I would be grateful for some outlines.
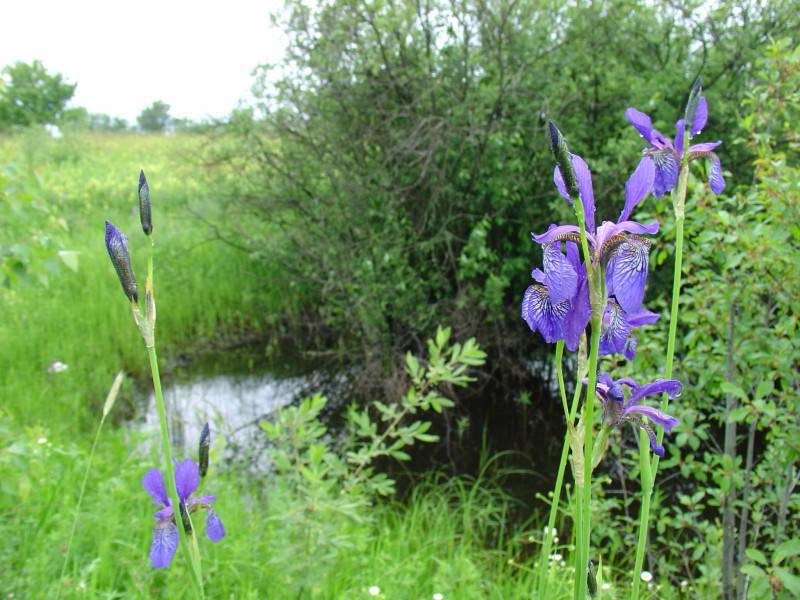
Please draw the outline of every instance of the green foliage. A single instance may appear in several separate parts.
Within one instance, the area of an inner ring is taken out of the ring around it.
[[[12,126],[28,126],[34,124],[56,123],[63,112],[67,103],[72,97],[77,84],[66,83],[61,74],[50,74],[39,60],[35,60],[30,64],[18,62],[3,69],[3,84],[0,88],[0,130]]]
[[[377,400],[372,403],[372,410],[349,407],[344,434],[338,435],[323,424],[320,416],[328,401],[318,394],[295,406],[281,408],[272,420],[260,425],[275,447],[271,455],[278,478],[292,496],[291,514],[275,515],[285,523],[286,534],[302,540],[302,546],[294,552],[285,567],[289,579],[298,583],[317,578],[334,567],[333,559],[343,551],[362,552],[356,532],[371,521],[369,509],[377,496],[386,496],[394,493],[394,481],[388,475],[373,468],[374,462],[384,457],[404,461],[410,458],[406,450],[418,442],[430,443],[438,440],[438,436],[428,433],[432,423],[424,418],[424,413],[432,409],[438,413],[454,404],[443,392],[451,386],[465,386],[473,379],[467,375],[467,368],[482,366],[485,356],[472,338],[463,344],[449,344],[450,330],[439,328],[434,339],[428,340],[429,358],[424,363],[409,353],[406,358],[406,373],[409,379],[409,388],[397,404],[386,404]],[[342,521],[351,522],[352,527],[343,527]]]
[[[169,114],[170,105],[163,102],[164,101],[156,100],[149,106],[142,110],[137,119],[139,129],[146,132],[163,132],[171,124],[171,118]]]
[[[710,139],[726,138],[741,129],[735,114],[754,75],[753,62],[769,33],[778,35],[796,24],[790,3],[717,2],[712,10],[696,10],[664,1],[649,5],[618,0],[609,3],[478,0],[428,3],[332,0],[322,4],[291,0],[279,20],[289,39],[288,59],[278,67],[261,69],[258,110],[234,114],[228,128],[231,144],[217,162],[228,161],[230,173],[217,188],[228,200],[227,234],[252,250],[279,262],[314,299],[312,317],[336,331],[341,349],[356,364],[393,364],[391,356],[422,349],[418,340],[438,322],[451,322],[457,332],[477,336],[488,350],[512,347],[529,355],[535,342],[520,323],[517,307],[535,257],[529,234],[560,220],[569,210],[552,185],[552,159],[542,117],[555,118],[574,151],[586,157],[593,171],[600,219],[619,214],[626,174],[631,172],[642,143],[622,116],[627,105],[663,115],[656,125],[668,133],[681,110],[692,74],[702,72],[713,116],[706,133]],[[751,149],[739,146],[725,156],[731,184],[751,180]],[[257,216],[266,226],[239,226],[242,214]]]
[[[649,567],[676,587],[683,580],[694,582],[711,597],[722,597],[721,581],[725,560],[733,560],[732,597],[768,597],[769,585],[786,588],[791,598],[798,575],[795,559],[777,560],[800,539],[800,524],[790,516],[800,510],[800,422],[797,307],[800,296],[800,171],[796,123],[800,122],[800,51],[789,40],[771,44],[757,65],[759,78],[741,106],[743,136],[725,141],[745,147],[755,156],[753,181],[716,197],[707,191],[699,178],[693,182],[687,207],[687,241],[675,377],[684,382],[684,393],[670,404],[670,412],[682,422],[667,439],[668,458],[662,461],[661,488],[654,497]],[[635,524],[627,515],[638,502],[628,483],[616,483],[621,500],[607,494],[603,511],[616,515],[598,518],[598,534],[612,541],[608,554],[618,558],[634,540]],[[660,373],[666,325],[643,336],[634,366],[615,365],[615,373],[626,371],[639,380]],[[612,472],[627,472],[626,480],[638,476],[638,453],[635,446],[610,445]],[[653,213],[666,212],[666,199],[645,206]],[[662,231],[668,240],[675,235],[671,221],[664,218]],[[664,314],[667,307],[665,300],[656,298]],[[732,441],[728,449],[724,443],[726,432]]]

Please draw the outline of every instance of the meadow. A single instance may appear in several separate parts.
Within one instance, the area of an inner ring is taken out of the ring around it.
[[[581,597],[596,584],[596,598],[790,598],[800,593],[797,317],[800,179],[797,162],[798,50],[785,41],[765,48],[753,86],[711,105],[708,139],[726,138],[718,155],[699,154],[682,161],[679,191],[650,198],[653,180],[639,190],[636,221],[660,224],[650,252],[647,306],[661,317],[639,336],[638,347],[619,347],[598,363],[601,311],[593,311],[593,351],[584,344],[562,361],[564,344],[518,304],[530,282],[531,231],[546,231],[550,222],[584,222],[552,183],[554,156],[568,181],[572,160],[554,123],[531,138],[535,161],[516,123],[533,121],[529,105],[501,131],[487,127],[485,143],[470,139],[475,171],[460,170],[462,125],[454,123],[443,152],[434,145],[426,158],[453,177],[431,182],[411,134],[440,135],[408,120],[402,93],[395,104],[372,104],[372,94],[397,91],[372,75],[348,79],[355,112],[321,76],[296,83],[297,112],[233,114],[224,135],[99,134],[67,129],[58,139],[35,127],[0,139],[0,341],[0,570],[0,596],[14,598],[115,598],[504,599]],[[152,388],[147,355],[103,240],[105,219],[125,231],[143,299],[148,240],[141,228],[136,186],[140,170],[147,174],[152,203],[158,352],[164,375],[181,355],[223,351],[246,340],[266,354],[290,337],[315,360],[344,355],[340,379],[362,384],[330,399],[312,391],[260,424],[273,468],[265,473],[222,460],[226,439],[211,429],[209,476],[201,481],[227,534],[213,544],[195,521],[205,594],[192,585],[198,572],[181,547],[167,570],[150,566],[154,504],[141,482],[148,470],[165,465],[157,437],[130,426],[143,416],[142,396]],[[579,127],[576,114],[564,134],[577,154],[592,145],[579,134],[606,140],[605,157],[591,157],[599,213],[614,214],[631,193],[625,180],[642,156],[635,130],[620,117],[609,120],[605,138]],[[566,395],[609,369],[622,382],[671,379],[682,383],[668,385],[670,419],[652,410],[660,437],[637,419],[609,418],[611,386],[599,379],[597,401],[569,407]],[[562,456],[563,489],[558,503],[519,486],[543,478],[535,451],[556,453],[572,441],[572,465]],[[639,99],[666,132],[676,116],[698,111],[698,105],[675,108],[644,94]],[[421,97],[457,97],[448,86],[462,85],[460,68],[449,77],[418,78]],[[125,376],[103,428],[98,430],[112,384],[119,372]],[[472,95],[464,94],[464,106],[432,120],[470,118]],[[564,410],[544,384],[556,371]],[[638,535],[641,513],[650,514],[649,535]],[[335,71],[346,61],[308,62]],[[374,132],[374,124],[410,129]],[[594,579],[576,576],[577,561]],[[377,49],[366,37],[363,55]]]
[[[202,140],[193,137],[68,133],[60,140],[36,130],[2,141],[5,243],[28,261],[6,272],[15,279],[2,290],[4,316],[0,324],[2,388],[0,475],[2,482],[2,596],[12,598],[193,598],[180,563],[167,572],[152,570],[147,559],[151,533],[151,502],[141,485],[142,474],[159,462],[156,443],[149,454],[127,424],[138,415],[135,386],[149,387],[147,360],[102,242],[104,219],[111,219],[128,232],[135,267],[145,272],[135,247],[145,247],[135,206],[138,169],[144,169],[151,183],[155,217],[158,311],[157,333],[163,360],[175,352],[202,349],[247,335],[269,335],[273,314],[292,312],[290,287],[262,264],[215,239],[199,213],[214,204],[202,188]],[[214,470],[212,488],[229,534],[223,544],[203,547],[208,598],[371,598],[377,585],[385,598],[486,598],[526,598],[530,566],[515,565],[511,538],[502,533],[513,501],[494,480],[446,480],[431,474],[405,503],[382,502],[357,517],[322,506],[299,515],[297,491],[278,478]],[[64,578],[59,578],[93,438],[106,395],[118,371],[126,373],[116,404],[99,438]],[[328,524],[319,548],[310,549],[304,539],[321,522]],[[47,370],[56,360],[67,367],[62,371]]]

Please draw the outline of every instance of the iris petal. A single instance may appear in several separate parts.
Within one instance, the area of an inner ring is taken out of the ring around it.
[[[677,183],[679,168],[676,158],[672,150],[666,149],[656,151],[650,154],[656,167],[653,190],[654,196],[659,197],[668,191],[674,188]]]
[[[599,348],[599,354],[602,356],[617,353],[622,353],[625,348],[626,341],[630,332],[630,325],[626,318],[625,313],[619,305],[613,302],[609,302],[604,315]]]
[[[151,563],[153,568],[167,568],[170,564],[177,548],[179,538],[177,528],[175,524],[171,519],[167,521],[161,521],[156,524],[153,531],[153,539],[151,545],[150,553]]]
[[[625,193],[626,197],[624,207],[618,221],[626,221],[629,217],[634,207],[649,193],[652,188],[655,176],[655,166],[652,160],[645,157],[640,160],[637,167],[625,185]]]
[[[653,422],[663,427],[666,432],[668,432],[674,427],[680,424],[679,420],[663,412],[656,408],[648,406],[636,405],[624,410],[625,414],[629,414],[636,413],[645,416]]]
[[[651,119],[648,115],[630,106],[626,111],[625,115],[627,119],[639,132],[642,137],[649,142],[652,143],[652,136],[653,128]]]
[[[716,194],[720,194],[725,188],[725,181],[723,175],[720,159],[716,155],[712,155],[711,162],[711,170],[709,179],[709,183],[712,191]]]
[[[563,325],[570,308],[569,299],[555,305],[551,301],[547,289],[542,286],[534,285],[528,287],[524,295],[522,303],[522,316],[533,331],[539,331],[547,343],[553,343],[563,338]]]
[[[557,304],[572,297],[577,289],[577,274],[570,261],[561,253],[559,241],[544,246],[544,257],[545,285],[547,286],[551,302]]]
[[[143,476],[142,483],[146,491],[153,497],[154,503],[166,506],[169,505],[168,498],[165,487],[162,474],[158,469],[152,468]]]
[[[621,307],[627,312],[635,312],[640,308],[644,297],[644,291],[648,270],[648,257],[649,249],[646,244],[630,237],[622,243],[613,259],[614,264],[612,273],[613,291],[616,298]]]
[[[571,308],[570,312],[563,327],[565,344],[569,351],[573,351],[577,350],[579,345],[581,335],[585,330],[589,322],[591,314],[591,308],[588,287],[588,281],[584,271],[579,277],[578,289],[576,294],[570,302]]]
[[[708,108],[706,98],[702,95],[699,100],[693,121],[690,133],[690,136],[693,137],[699,134],[705,126],[708,116]]]
[[[187,458],[177,466],[175,473],[175,483],[180,501],[185,501],[197,488],[199,484],[199,470],[197,465],[189,458]]]
[[[206,524],[206,533],[210,540],[215,543],[219,541],[224,537],[226,533],[223,525],[217,514],[213,510],[209,509]]]

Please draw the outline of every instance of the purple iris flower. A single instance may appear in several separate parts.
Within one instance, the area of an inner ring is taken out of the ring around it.
[[[673,142],[653,127],[650,116],[632,107],[627,109],[625,115],[628,120],[651,146],[643,151],[645,155],[641,160],[651,162],[655,167],[655,176],[653,184],[653,195],[659,197],[676,186],[678,180],[683,153],[685,125],[684,119],[678,120],[675,125],[677,131]],[[709,180],[711,190],[716,194],[721,193],[725,186],[720,159],[713,151],[722,141],[691,145],[688,149],[690,161],[708,157],[711,161],[711,169]],[[699,134],[707,122],[708,112],[707,102],[704,96],[700,96],[689,134],[690,139]]]
[[[659,227],[657,222],[645,225],[629,220],[631,212],[652,188],[655,168],[650,161],[640,163],[626,184],[625,205],[617,222],[604,221],[599,227],[595,227],[595,208],[590,170],[582,157],[572,154],[571,158],[584,208],[586,229],[593,263],[605,266],[606,286],[610,301],[604,315],[600,353],[605,354],[621,352],[631,359],[635,352],[635,339],[629,340],[630,329],[654,322],[659,316],[641,308],[648,270],[649,241],[640,235],[657,233]],[[586,266],[581,263],[578,247],[580,240],[578,227],[574,225],[551,226],[545,234],[531,236],[544,248],[544,271],[535,268],[531,276],[541,285],[530,285],[525,292],[521,306],[522,317],[533,331],[539,331],[548,343],[563,339],[569,350],[577,349],[579,338],[589,321],[591,313]],[[561,195],[571,201],[560,170],[556,167],[553,179]],[[562,240],[566,246],[566,255],[561,251]]]
[[[142,482],[145,489],[153,498],[155,504],[164,506],[153,515],[157,522],[153,531],[153,538],[150,551],[150,557],[153,568],[165,568],[169,566],[176,551],[179,539],[173,508],[167,494],[162,473],[154,467],[144,475]],[[217,515],[211,508],[211,503],[217,499],[213,496],[201,496],[197,498],[189,499],[190,495],[198,488],[200,476],[198,466],[189,458],[178,464],[176,459],[175,482],[180,503],[190,514],[201,508],[207,509],[206,533],[213,543],[219,542],[225,535],[225,530],[221,521]]]
[[[648,435],[652,451],[662,458],[665,454],[664,447],[658,444],[656,435],[650,423],[643,421],[642,416],[659,425],[667,432],[679,424],[678,420],[658,409],[640,404],[641,400],[647,396],[666,393],[672,398],[679,396],[683,384],[676,380],[658,379],[640,386],[636,381],[630,378],[621,378],[615,381],[606,373],[599,377],[596,387],[596,391],[604,406],[604,419],[607,424],[616,427],[625,422],[631,422],[644,430]],[[627,399],[623,390],[623,385],[630,388]]]

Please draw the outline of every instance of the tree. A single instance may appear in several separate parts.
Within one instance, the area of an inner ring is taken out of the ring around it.
[[[75,91],[76,85],[65,82],[61,74],[49,74],[40,61],[36,60],[30,64],[18,62],[3,69],[3,84],[0,88],[0,127],[18,125],[25,126],[38,123],[52,123],[58,120]]]
[[[154,102],[148,107],[143,110],[137,118],[138,125],[141,130],[149,132],[162,132],[170,123],[171,119],[169,113],[170,105],[159,100]]]

